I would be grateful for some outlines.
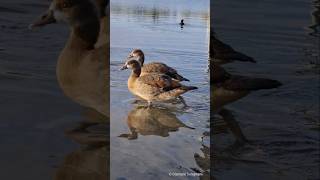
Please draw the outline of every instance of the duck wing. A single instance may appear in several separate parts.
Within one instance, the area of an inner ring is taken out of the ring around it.
[[[145,64],[142,69],[143,72],[152,73],[160,73],[165,74],[170,77],[177,80],[182,81],[189,81],[189,80],[178,74],[177,70],[163,63],[159,62],[153,62],[151,63]]]
[[[139,77],[139,81],[150,86],[168,91],[178,87],[182,87],[180,86],[182,85],[177,82],[172,80],[172,78],[164,74],[157,74],[153,73],[155,74],[149,74],[142,76]]]

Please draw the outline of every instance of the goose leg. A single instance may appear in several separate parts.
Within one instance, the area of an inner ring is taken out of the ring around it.
[[[181,96],[178,97],[178,98],[184,106],[184,107],[188,108],[186,107],[189,107],[186,103],[183,97]]]
[[[151,108],[152,106],[152,101],[148,101],[148,108]]]
[[[241,129],[238,123],[235,119],[232,113],[228,110],[223,108],[223,109],[219,111],[219,115],[221,115],[232,133],[235,137],[237,141],[238,144],[243,144],[247,142],[248,142],[247,138],[246,138]]]

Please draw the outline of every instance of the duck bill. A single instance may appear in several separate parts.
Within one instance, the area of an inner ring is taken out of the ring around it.
[[[128,69],[126,65],[122,66],[119,70],[123,70]]]
[[[35,28],[44,26],[48,24],[56,23],[56,19],[55,19],[53,11],[50,10],[48,11],[41,16],[40,17],[40,18],[36,20],[31,24],[29,26],[30,29],[34,29]]]

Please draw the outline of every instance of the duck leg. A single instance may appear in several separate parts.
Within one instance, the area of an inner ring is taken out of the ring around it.
[[[232,133],[235,137],[237,142],[237,144],[243,144],[247,142],[248,142],[247,138],[246,138],[241,129],[238,123],[235,119],[232,113],[228,110],[223,108],[219,111],[219,115],[223,117],[223,119],[226,123]]]
[[[186,103],[183,97],[181,96],[178,97],[178,98],[182,104],[183,104],[185,108],[188,108],[189,107]]]

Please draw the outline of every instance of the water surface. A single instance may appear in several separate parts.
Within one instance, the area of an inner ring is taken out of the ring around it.
[[[205,172],[209,167],[203,169],[197,163],[199,158],[204,156],[202,143],[208,146],[208,141],[202,142],[201,138],[204,132],[208,131],[209,109],[209,79],[207,71],[207,54],[208,48],[207,41],[208,8],[209,1],[205,0],[197,1],[192,0],[174,1],[145,1],[113,0],[111,4],[111,130],[111,179],[170,179],[169,172]],[[174,103],[158,104],[155,108],[147,109],[138,104],[133,104],[135,97],[127,90],[127,81],[130,71],[118,71],[130,51],[135,48],[140,48],[145,52],[146,62],[161,61],[175,68],[184,76],[190,79],[189,85],[199,86],[198,90],[183,95],[190,108],[183,108],[182,103]],[[176,179],[198,179],[198,177],[187,176],[189,177],[170,177]],[[186,24],[181,30],[179,23],[183,17]]]
[[[319,179],[319,91],[319,1],[300,0],[288,1],[244,1],[228,0],[226,1],[213,1],[213,9],[214,17],[213,21],[215,32],[219,38],[236,49],[253,57],[257,60],[258,64],[242,63],[235,63],[225,66],[228,72],[255,77],[264,77],[281,81],[283,86],[274,90],[256,92],[226,107],[233,113],[243,132],[250,143],[240,147],[232,146],[236,138],[230,133],[223,133],[214,136],[214,148],[217,154],[214,173],[215,178],[225,180],[238,178],[249,179]]]

